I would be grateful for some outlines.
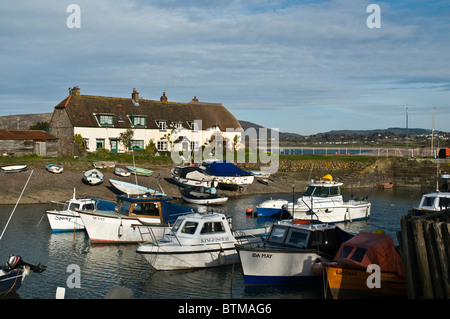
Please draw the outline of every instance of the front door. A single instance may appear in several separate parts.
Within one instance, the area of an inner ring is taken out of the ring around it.
[[[118,149],[118,141],[116,140],[110,140],[110,144],[111,152],[113,153],[117,153]]]

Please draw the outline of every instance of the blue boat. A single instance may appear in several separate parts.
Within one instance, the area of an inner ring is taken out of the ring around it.
[[[213,160],[215,161],[204,161],[203,166],[204,170],[210,175],[214,176],[219,183],[219,187],[224,188],[231,188],[235,189],[251,185],[254,181],[255,175],[252,174],[241,169],[232,163],[230,162]]]
[[[265,201],[256,207],[256,213],[258,217],[267,217],[278,218],[283,212],[283,205],[287,205],[288,204],[288,200],[278,199],[271,199],[266,201]],[[290,214],[286,212],[284,217],[287,218],[291,215]]]

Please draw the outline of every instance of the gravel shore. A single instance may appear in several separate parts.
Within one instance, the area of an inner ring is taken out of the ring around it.
[[[77,196],[84,196],[88,195],[105,199],[114,200],[117,194],[113,190],[108,180],[111,179],[121,180],[135,184],[135,176],[123,177],[115,175],[112,168],[104,169],[102,171],[105,175],[105,181],[99,185],[93,186],[83,183],[82,179],[84,171],[91,168],[85,164],[85,167],[77,167],[65,168],[62,174],[54,174],[47,171],[44,166],[30,167],[27,171],[16,173],[0,174],[0,195],[0,204],[15,204],[17,201],[31,173],[33,173],[25,190],[20,201],[21,204],[47,203],[50,201],[56,201],[63,202],[72,197],[75,188]],[[229,196],[240,196],[248,194],[292,193],[292,184],[295,185],[296,192],[303,191],[306,185],[306,180],[298,178],[298,174],[289,172],[279,172],[273,176],[275,183],[272,185],[265,185],[256,181],[251,185],[240,192],[236,191],[220,191],[225,193]],[[170,177],[170,167],[149,167],[141,166],[154,171],[153,176],[149,177],[141,176],[137,176],[138,184],[153,189],[159,190],[157,175],[160,175],[160,185],[163,191],[170,196],[176,198],[181,197],[177,186],[167,181]]]

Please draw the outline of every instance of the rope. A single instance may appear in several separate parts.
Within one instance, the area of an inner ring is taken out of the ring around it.
[[[5,293],[1,296],[3,297],[10,293],[13,288],[16,284],[18,278],[20,274],[19,270],[18,272],[17,270],[17,274],[13,284],[6,293]]]
[[[1,240],[12,217],[15,211],[22,196],[25,190],[32,175],[34,171],[34,168],[31,172],[29,177],[23,189],[17,202],[16,203],[14,208],[9,218],[1,235],[0,236],[0,240]]]

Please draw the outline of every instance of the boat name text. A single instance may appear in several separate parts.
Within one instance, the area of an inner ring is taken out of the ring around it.
[[[271,258],[273,254],[261,253],[262,254],[258,253],[252,253],[252,257],[257,258],[269,258],[269,259]]]
[[[201,239],[201,243],[211,243],[225,241],[229,241],[229,237],[227,235],[226,237],[222,237],[208,238],[203,238]]]

